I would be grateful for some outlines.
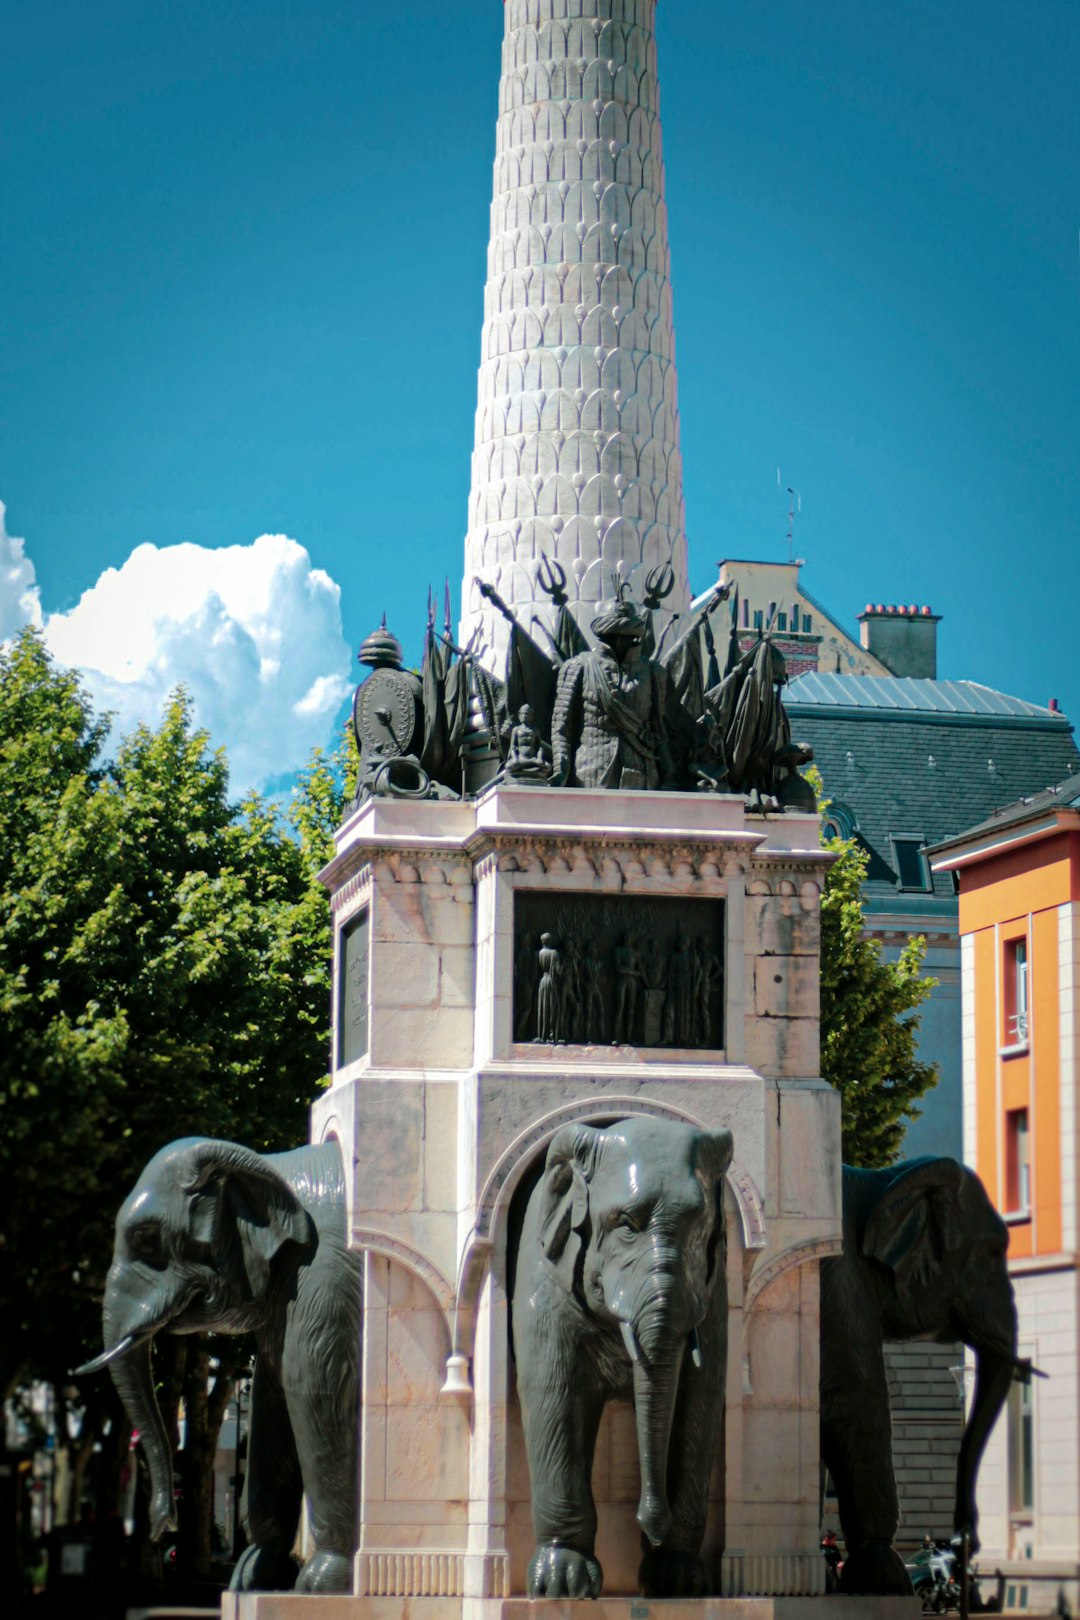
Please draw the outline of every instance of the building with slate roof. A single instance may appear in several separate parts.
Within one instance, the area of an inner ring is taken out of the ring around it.
[[[908,1128],[906,1154],[943,1153],[962,1156],[958,904],[950,874],[932,874],[923,851],[981,820],[1006,803],[1059,782],[1080,769],[1072,728],[1065,715],[971,682],[835,674],[807,673],[791,681],[784,696],[795,737],[812,745],[838,834],[855,837],[869,854],[865,909],[868,927],[892,955],[915,933],[927,936],[926,967],[940,982],[923,1009],[920,1056],[939,1065],[939,1085],[922,1100],[923,1115]]]
[[[927,937],[926,968],[939,982],[922,1009],[919,1055],[939,1067],[939,1084],[920,1101],[922,1115],[907,1128],[905,1155],[943,1154],[964,1158],[959,904],[951,873],[931,871],[925,850],[991,815],[998,806],[1062,781],[1080,768],[1071,726],[1062,714],[970,682],[815,672],[792,679],[784,695],[795,738],[812,744],[828,797],[833,830],[855,838],[870,854],[864,910],[868,929],[893,958],[914,933]],[[893,1452],[902,1516],[899,1544],[911,1547],[923,1535],[950,1532],[955,1461],[962,1430],[963,1348],[917,1343],[886,1347],[893,1423]]]

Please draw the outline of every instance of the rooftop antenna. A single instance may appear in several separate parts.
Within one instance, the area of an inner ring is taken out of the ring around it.
[[[789,499],[788,524],[787,530],[788,562],[801,564],[802,560],[795,557],[794,544],[794,532],[796,516],[801,514],[801,494],[794,486],[786,486]],[[776,480],[778,489],[783,487],[781,469],[777,465],[776,472]]]
[[[801,514],[801,495],[794,487],[788,486],[789,504],[787,538],[788,548],[788,563],[795,563],[794,536],[795,519],[797,514]]]

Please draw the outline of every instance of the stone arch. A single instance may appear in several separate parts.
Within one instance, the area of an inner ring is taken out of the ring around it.
[[[744,1322],[749,1318],[761,1297],[771,1285],[790,1270],[813,1261],[818,1261],[841,1254],[843,1249],[843,1238],[839,1236],[833,1238],[823,1238],[794,1244],[776,1254],[763,1265],[759,1265],[752,1273],[746,1289],[743,1305],[743,1316]]]
[[[453,1345],[455,1332],[455,1307],[454,1290],[438,1268],[429,1260],[398,1237],[374,1228],[353,1228],[350,1234],[350,1247],[355,1250],[370,1251],[401,1266],[412,1274],[429,1291],[438,1307],[445,1324],[449,1340]]]
[[[643,1097],[606,1096],[566,1104],[535,1121],[508,1145],[489,1173],[478,1202],[476,1225],[459,1274],[459,1307],[473,1303],[462,1297],[462,1283],[469,1266],[469,1252],[477,1243],[488,1250],[505,1231],[511,1199],[523,1175],[538,1154],[564,1125],[575,1122],[590,1123],[602,1118],[642,1116],[673,1120],[706,1130],[711,1127],[687,1111]],[[763,1199],[748,1171],[734,1158],[726,1176],[739,1212],[745,1249],[762,1248],[765,1240]]]

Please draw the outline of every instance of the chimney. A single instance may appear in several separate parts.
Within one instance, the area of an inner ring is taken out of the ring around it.
[[[937,679],[936,640],[940,615],[933,614],[929,606],[899,606],[868,603],[859,617],[861,646],[881,662],[894,676]]]

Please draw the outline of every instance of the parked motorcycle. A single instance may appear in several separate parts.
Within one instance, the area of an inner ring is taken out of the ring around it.
[[[905,1564],[916,1596],[920,1598],[923,1612],[941,1614],[959,1610],[961,1605],[960,1571],[957,1551],[948,1540],[935,1540],[927,1535],[916,1553]]]

